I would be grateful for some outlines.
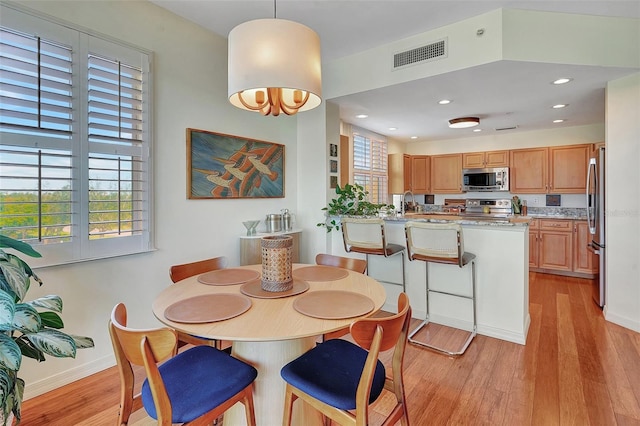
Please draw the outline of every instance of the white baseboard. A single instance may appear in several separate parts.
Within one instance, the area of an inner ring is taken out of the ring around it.
[[[637,332],[640,332],[640,321],[624,317],[611,312],[607,307],[607,305],[604,306],[603,312],[605,319],[608,321]]]
[[[29,383],[25,386],[24,401],[58,388],[83,378],[111,367],[116,364],[115,355],[110,355],[73,368],[38,381]]]

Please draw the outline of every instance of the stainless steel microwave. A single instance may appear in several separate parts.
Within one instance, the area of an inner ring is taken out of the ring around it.
[[[509,167],[501,167],[499,168],[489,168],[467,169],[462,169],[462,190],[468,192],[492,192],[509,191]]]

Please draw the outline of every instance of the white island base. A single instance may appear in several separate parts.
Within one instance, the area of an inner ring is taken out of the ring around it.
[[[477,334],[525,345],[529,324],[529,232],[527,224],[485,224],[469,225],[462,223],[465,251],[476,254],[477,280]],[[472,330],[472,312],[470,300],[430,292],[430,322],[467,330]],[[396,313],[395,301],[402,288],[400,284],[402,276],[400,257],[369,256],[369,275],[382,283],[387,293],[387,301],[382,309]],[[456,266],[431,263],[429,267],[429,288],[471,295],[471,265],[460,268]],[[406,272],[406,291],[410,300],[414,318],[424,319],[426,311],[425,263],[421,261],[408,261],[406,253],[404,257]],[[386,220],[387,242],[406,246],[404,227],[406,220]],[[359,253],[345,253],[341,232],[332,231],[328,235],[330,252],[335,255],[363,258]]]

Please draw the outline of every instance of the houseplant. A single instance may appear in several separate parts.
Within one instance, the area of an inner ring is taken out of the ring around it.
[[[24,356],[45,362],[45,354],[57,357],[75,357],[77,349],[93,347],[94,343],[91,338],[71,335],[60,331],[65,325],[59,315],[63,306],[61,298],[55,295],[50,295],[24,302],[32,278],[42,286],[42,282],[25,261],[13,254],[5,252],[3,248],[10,248],[32,257],[42,257],[30,245],[0,234],[0,400],[2,407],[0,414],[0,424],[4,425],[11,424],[12,416],[19,424],[21,405],[25,382],[17,376]],[[39,312],[36,308],[44,310]]]
[[[320,227],[326,227],[328,233],[334,229],[339,230],[340,228],[339,224],[333,216],[377,216],[381,209],[393,209],[395,206],[382,203],[378,204],[368,201],[368,193],[362,185],[356,183],[352,185],[348,183],[344,187],[336,186],[336,197],[331,200],[327,206],[321,210],[325,211],[326,220],[317,224]]]

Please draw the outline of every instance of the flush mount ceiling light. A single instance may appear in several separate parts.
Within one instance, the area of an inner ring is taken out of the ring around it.
[[[230,103],[239,108],[267,115],[277,116],[281,113],[291,115],[318,107],[321,102],[321,67],[320,40],[317,34],[307,26],[292,21],[276,18],[274,0],[274,18],[253,20],[241,24],[232,29],[228,38],[228,94]]]
[[[479,124],[479,117],[460,117],[462,118],[457,118],[449,120],[449,128],[468,128],[476,126]]]

